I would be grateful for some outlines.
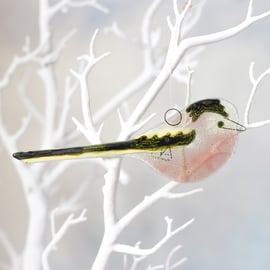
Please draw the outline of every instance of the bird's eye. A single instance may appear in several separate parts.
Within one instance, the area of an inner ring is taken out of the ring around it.
[[[219,121],[217,124],[218,127],[220,128],[224,127],[224,122],[223,121]]]

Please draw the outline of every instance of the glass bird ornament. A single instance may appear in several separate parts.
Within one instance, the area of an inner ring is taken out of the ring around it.
[[[176,116],[168,118],[165,113],[165,122],[158,128],[151,130],[136,138],[126,141],[109,143],[79,147],[23,152],[19,152],[12,154],[15,158],[26,163],[54,160],[60,160],[90,158],[112,158],[126,155],[137,158],[142,160],[158,171],[162,174],[177,182],[192,182],[204,179],[219,169],[230,157],[236,144],[237,138],[240,132],[245,130],[245,127],[238,123],[237,109],[230,103],[222,99],[204,99],[196,102],[179,111],[175,109],[171,109],[177,111]]]

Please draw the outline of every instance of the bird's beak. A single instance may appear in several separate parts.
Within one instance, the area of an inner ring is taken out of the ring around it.
[[[224,129],[233,130],[240,132],[246,131],[246,127],[243,125],[233,120],[228,118],[224,118],[225,121],[220,121],[218,124],[219,127]]]

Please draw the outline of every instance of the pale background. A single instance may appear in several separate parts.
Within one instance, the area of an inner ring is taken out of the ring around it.
[[[204,187],[204,192],[181,200],[171,201],[161,201],[139,218],[121,237],[124,242],[132,244],[142,240],[144,247],[150,247],[162,237],[166,227],[163,216],[174,218],[175,227],[195,216],[195,222],[187,229],[179,234],[155,255],[149,258],[145,265],[163,263],[169,250],[177,244],[184,245],[178,256],[186,256],[190,259],[180,268],[185,270],[198,269],[202,270],[217,269],[221,270],[234,269],[270,269],[270,210],[270,161],[269,157],[270,147],[269,137],[270,126],[247,131],[240,136],[236,151],[230,161],[218,172],[203,182],[179,186],[179,190],[188,190],[198,187]],[[270,18],[266,18],[239,35],[227,41],[208,46],[198,58],[199,63],[195,70],[192,88],[192,100],[210,97],[222,97],[231,101],[238,108],[241,122],[251,86],[248,75],[250,61],[255,61],[255,74],[260,74],[270,66]],[[89,263],[93,260],[102,236],[101,188],[103,184],[103,169],[84,164],[72,167],[62,176],[63,188],[51,202],[51,206],[55,206],[58,201],[72,193],[75,187],[84,181],[88,181],[87,189],[83,196],[82,207],[88,208],[88,221],[72,228],[60,244],[59,250],[50,257],[53,269],[89,269]],[[133,39],[139,36],[141,19],[150,1],[136,1],[113,0],[101,2],[112,11],[108,16],[92,9],[78,9],[58,17],[54,22],[56,34],[55,42],[73,27],[77,27],[79,31],[73,38],[57,66],[58,80],[61,89],[62,77],[69,73],[70,68],[77,68],[76,57],[87,51],[90,39],[95,29],[106,27],[116,20],[124,32]],[[99,64],[91,76],[92,104],[94,112],[115,94],[139,72],[142,64],[139,47],[125,42],[110,34],[106,34],[101,31],[97,41],[97,51],[101,53],[110,50],[112,55]],[[10,158],[11,153],[6,153],[0,141],[0,228],[7,233],[17,249],[22,250],[27,221],[27,211],[20,184]],[[25,36],[29,33],[35,42],[37,27],[37,1],[0,0],[0,75],[4,72],[13,55],[19,52]],[[123,165],[131,180],[129,186],[120,186],[118,203],[120,215],[144,196],[164,184],[167,180],[139,161],[125,158]],[[207,0],[200,22],[190,35],[214,32],[235,25],[243,19],[247,10],[248,0]],[[28,70],[20,71],[10,86],[3,92],[4,116],[9,125],[10,131],[16,130],[25,111],[20,105],[16,89],[24,74],[31,73],[31,66]],[[268,77],[261,86],[252,109],[252,120],[260,120],[270,118],[270,90]],[[165,88],[148,112],[158,111],[160,116],[172,104],[172,100],[179,98],[179,104],[183,105],[184,85],[177,87],[170,96]],[[21,150],[35,149],[39,144],[39,131],[35,125],[31,125],[29,130],[20,143]],[[105,141],[113,141],[118,133],[119,123],[115,114],[107,119],[102,135]],[[162,26],[166,32],[165,16],[171,11],[171,1],[166,1],[157,16],[154,23]],[[34,81],[28,90],[34,101],[42,106],[42,97],[39,93],[38,83]],[[255,1],[255,14],[270,9],[270,2],[265,0]],[[80,117],[79,96],[75,96],[70,116]],[[109,269],[121,269],[121,255],[114,255]],[[131,100],[131,108],[142,95],[141,91]],[[0,261],[5,259],[5,254],[0,245]],[[87,143],[81,136],[78,145]],[[71,119],[69,128],[74,128]]]

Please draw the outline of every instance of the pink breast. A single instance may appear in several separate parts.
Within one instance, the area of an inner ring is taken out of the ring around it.
[[[237,134],[230,131],[226,133],[219,136],[209,136],[209,140],[202,143],[196,143],[187,147],[182,149],[181,153],[182,157],[180,160],[182,160],[182,165],[179,167],[183,167],[179,171],[179,173],[176,179],[180,182],[189,182],[201,180],[207,177],[212,174],[220,168],[228,160],[232,153],[237,140]]]

